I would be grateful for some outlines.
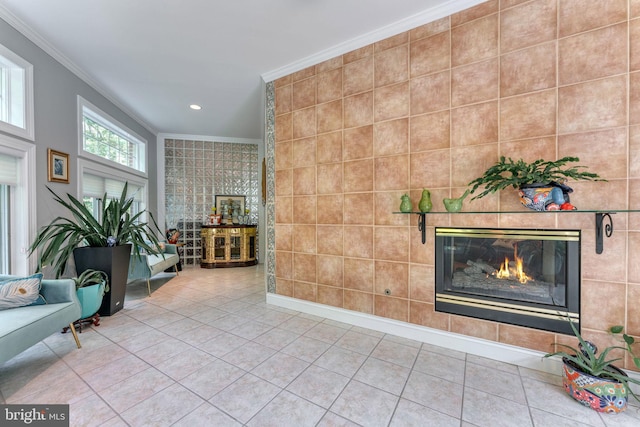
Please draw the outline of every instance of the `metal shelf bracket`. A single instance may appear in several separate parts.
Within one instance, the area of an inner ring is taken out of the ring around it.
[[[613,223],[611,215],[616,213],[603,212],[605,213],[598,212],[595,215],[596,249],[596,254],[601,254],[603,251],[603,236],[610,237],[613,233]],[[605,219],[609,222],[604,224],[604,235],[603,232],[603,223]]]

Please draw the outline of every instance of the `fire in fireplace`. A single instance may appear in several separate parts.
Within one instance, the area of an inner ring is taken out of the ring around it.
[[[437,227],[435,231],[436,311],[462,315],[561,333],[573,334],[566,317],[570,317],[579,327],[580,287],[580,230],[487,229],[449,228]]]

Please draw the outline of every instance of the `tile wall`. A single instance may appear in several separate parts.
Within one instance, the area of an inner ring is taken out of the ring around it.
[[[199,265],[201,261],[201,240],[200,236],[201,224],[215,204],[215,195],[246,195],[245,204],[250,210],[251,224],[258,224],[260,172],[257,144],[234,143],[173,139],[164,139],[165,151],[166,228],[178,228],[181,233],[180,241],[185,243],[182,255],[182,262],[188,265]]]
[[[275,81],[275,260],[276,292],[283,295],[546,352],[553,341],[567,338],[542,331],[434,312],[433,225],[582,229],[583,234],[582,257],[582,325],[591,338],[603,344],[608,338],[604,331],[611,324],[625,324],[629,332],[640,336],[640,264],[635,261],[640,253],[640,214],[614,214],[614,234],[604,242],[604,254],[594,254],[594,214],[526,214],[428,215],[427,244],[422,245],[415,217],[397,214],[402,193],[409,193],[416,208],[422,188],[430,188],[435,212],[444,212],[442,198],[462,195],[468,182],[477,177],[501,156],[530,160],[577,156],[580,162],[609,181],[573,183],[572,203],[580,209],[640,209],[640,0],[491,0],[472,8],[312,66]],[[521,210],[515,192],[505,191],[464,205],[467,211]]]

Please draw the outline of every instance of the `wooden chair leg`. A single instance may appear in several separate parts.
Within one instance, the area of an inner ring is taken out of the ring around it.
[[[174,264],[174,270],[177,276],[179,275],[178,268],[178,264]]]
[[[151,295],[150,281],[151,280],[147,278],[148,294],[150,297]]]
[[[73,322],[69,324],[69,328],[71,331],[75,340],[78,349],[82,348],[81,347],[81,344],[78,336]]]

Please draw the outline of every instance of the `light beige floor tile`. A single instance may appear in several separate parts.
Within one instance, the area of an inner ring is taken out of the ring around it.
[[[105,400],[110,406],[120,414],[131,407],[139,403],[160,391],[168,387],[174,383],[172,379],[154,368],[150,368],[133,376],[126,380],[96,392]]]
[[[243,425],[209,403],[205,402],[193,411],[174,424],[173,427],[195,427],[199,426],[232,427],[240,427]]]
[[[399,396],[404,388],[410,372],[410,369],[388,362],[374,358],[367,359],[353,378],[361,382],[381,389],[388,392]]]
[[[294,341],[300,336],[296,333],[282,329],[278,328],[274,328],[257,337],[253,341],[277,350],[279,350],[285,347]]]
[[[418,404],[405,399],[400,399],[396,410],[389,426],[391,427],[426,426],[451,427],[459,427],[460,421],[458,418],[452,417],[437,411]]]
[[[331,412],[327,412],[317,425],[317,427],[360,427],[360,425],[355,423],[340,416],[336,414]]]
[[[465,361],[457,358],[452,358],[442,354],[423,350],[419,354],[415,363],[414,369],[418,371],[460,384],[464,383],[465,368],[466,364]]]
[[[278,327],[282,329],[288,330],[299,334],[303,334],[318,324],[318,322],[313,320],[304,318],[298,315],[290,318],[281,323]]]
[[[217,357],[221,357],[238,348],[249,341],[245,339],[227,332],[222,332],[211,340],[198,345],[198,348],[211,354]]]
[[[465,387],[469,387],[525,405],[526,403],[523,386],[519,374],[514,374],[499,370],[497,371],[492,368],[468,362],[466,365],[465,380]]]
[[[282,388],[286,387],[301,374],[304,370],[308,368],[310,364],[300,359],[281,353],[276,353],[251,371],[251,373]]]
[[[312,338],[332,344],[338,341],[348,330],[335,326],[330,325],[323,323],[319,323],[304,334],[304,336]]]
[[[513,427],[511,426],[525,427],[534,426],[530,418],[527,406],[510,400],[470,388],[464,388],[465,402],[462,414],[462,419],[472,423],[481,427]]]
[[[153,366],[173,357],[179,353],[192,349],[193,347],[175,338],[168,338],[170,339],[163,340],[152,346],[143,349],[135,353],[139,357],[146,362]]]
[[[353,330],[350,330],[337,341],[336,345],[342,348],[360,353],[366,355],[370,355],[371,353],[381,340],[381,337],[366,334]]]
[[[195,394],[178,384],[174,384],[143,401],[135,405],[121,414],[123,419],[132,426],[142,426],[146,425],[161,426],[169,426],[182,418],[205,402]]]
[[[221,357],[221,359],[238,367],[246,371],[250,371],[263,362],[276,352],[275,350],[254,342],[247,342],[247,343]]]
[[[368,385],[352,380],[347,386],[329,410],[341,416],[364,426],[387,426],[390,420],[398,401],[398,397]]]
[[[219,359],[216,359],[207,365],[194,372],[181,380],[180,383],[187,388],[203,398],[208,400],[241,377],[245,375],[245,371]]]
[[[359,353],[334,346],[330,348],[313,363],[316,365],[350,378],[358,371],[366,359],[366,356]]]
[[[290,344],[285,347],[281,350],[282,352],[306,361],[309,362],[313,362],[325,352],[330,346],[330,344],[314,339],[303,336],[298,338]]]
[[[324,408],[329,408],[350,380],[348,378],[314,365],[312,365],[297,377],[286,389],[291,392],[316,404]]]
[[[282,389],[251,374],[247,374],[209,400],[212,404],[241,422],[246,423],[280,392]]]
[[[406,399],[454,417],[460,418],[461,414],[463,398],[463,386],[461,384],[425,374],[414,370],[410,375],[405,388],[401,396]]]
[[[283,391],[270,402],[259,412],[251,419],[247,425],[251,427],[278,426],[314,427],[326,412],[326,410],[307,401],[287,391]]]
[[[150,368],[149,364],[132,354],[130,354],[120,359],[118,359],[80,375],[94,390],[104,389],[121,381],[123,381],[136,374]]]
[[[419,348],[409,346],[387,339],[385,335],[385,339],[381,340],[373,351],[371,355],[378,359],[383,360],[408,368],[412,368],[419,352]]]
[[[154,365],[156,368],[175,380],[179,380],[189,375],[212,362],[215,358],[215,357],[203,351],[194,348],[190,348]]]
[[[72,403],[69,408],[70,416],[69,425],[76,427],[91,427],[102,424],[118,416],[102,399],[95,394],[92,394],[79,401]]]

